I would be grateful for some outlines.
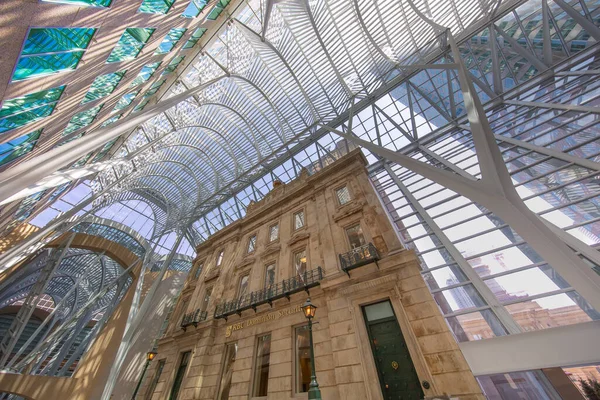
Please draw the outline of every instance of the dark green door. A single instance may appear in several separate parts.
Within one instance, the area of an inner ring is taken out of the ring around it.
[[[424,396],[422,389],[403,336],[389,301],[371,305],[363,308],[371,345],[378,373],[384,400],[422,400]]]

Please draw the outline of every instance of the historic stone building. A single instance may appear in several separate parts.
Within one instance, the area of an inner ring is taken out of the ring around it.
[[[169,321],[165,335],[160,339],[156,359],[140,393],[147,399],[244,399],[257,398],[280,399],[306,398],[311,372],[307,322],[300,308],[308,296],[317,307],[313,328],[316,375],[324,399],[416,399],[447,395],[465,400],[483,398],[480,389],[420,273],[419,262],[413,251],[402,247],[376,195],[365,169],[365,160],[359,150],[311,175],[303,173],[300,178],[285,185],[277,185],[263,200],[249,205],[246,217],[221,230],[197,248],[197,259]]]

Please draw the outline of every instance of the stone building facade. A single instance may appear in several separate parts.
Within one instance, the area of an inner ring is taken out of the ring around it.
[[[418,260],[413,252],[403,248],[369,181],[362,152],[354,151],[309,177],[307,173],[287,184],[279,184],[260,202],[249,205],[246,216],[218,232],[197,248],[197,258],[172,315],[166,333],[159,341],[158,354],[152,364],[138,398],[157,400],[178,399],[306,399],[310,372],[307,322],[300,308],[308,296],[317,307],[313,330],[316,373],[323,399],[405,399],[432,398],[445,395],[466,400],[484,398],[456,342],[421,276]]]

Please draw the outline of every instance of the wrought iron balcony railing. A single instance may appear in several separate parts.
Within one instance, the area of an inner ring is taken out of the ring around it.
[[[196,310],[188,313],[187,312],[184,316],[181,323],[181,328],[185,331],[189,325],[194,325],[195,328],[198,323],[203,321],[207,319],[208,313],[199,309]]]
[[[218,304],[215,311],[214,318],[223,318],[227,319],[228,316],[235,314],[241,315],[242,311],[252,309],[256,312],[256,307],[263,304],[267,304],[272,305],[272,301],[285,297],[289,299],[291,294],[297,293],[303,291],[309,291],[309,289],[318,285],[323,278],[323,272],[321,266],[317,268],[289,278],[271,286],[239,297],[233,300],[224,302]]]
[[[340,255],[339,256],[340,261],[342,270],[349,275],[349,271],[356,268],[369,264],[373,262],[377,263],[380,258],[379,254],[376,248],[372,243],[368,243],[368,244],[355,248],[348,252]]]

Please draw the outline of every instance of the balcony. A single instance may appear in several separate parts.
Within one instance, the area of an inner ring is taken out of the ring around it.
[[[356,268],[375,262],[377,265],[377,262],[380,258],[379,254],[376,248],[372,243],[368,243],[368,244],[355,248],[348,252],[343,254],[339,255],[340,262],[342,270],[349,275],[349,271]]]
[[[199,309],[185,314],[182,320],[181,324],[181,328],[186,332],[187,327],[193,324],[195,328],[198,323],[203,321],[207,319],[208,313]]]
[[[215,319],[222,318],[227,319],[228,316],[235,314],[241,315],[244,310],[253,309],[256,313],[256,308],[263,304],[268,304],[272,306],[273,301],[284,297],[289,300],[291,294],[297,293],[303,291],[309,292],[309,289],[318,285],[323,278],[323,272],[321,266],[317,268],[284,280],[270,287],[255,291],[227,302],[223,302],[217,305],[214,316]]]

